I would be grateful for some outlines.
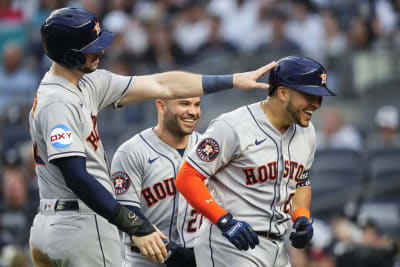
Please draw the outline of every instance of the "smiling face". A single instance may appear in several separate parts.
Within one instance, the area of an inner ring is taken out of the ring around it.
[[[100,51],[102,52],[96,53],[84,54],[86,60],[84,65],[79,68],[79,72],[80,71],[84,73],[90,73],[96,70],[98,66],[99,62],[100,56],[104,54],[104,51]]]
[[[308,94],[292,89],[288,88],[289,97],[288,99],[286,108],[287,114],[292,122],[298,124],[303,127],[308,127],[310,121],[312,117],[312,113],[320,107],[322,102],[322,97]]]
[[[200,97],[195,97],[193,98],[178,99],[168,100],[156,100],[158,101],[162,101],[164,104],[161,110],[162,120],[163,127],[171,133],[175,135],[181,136],[185,136],[191,134],[194,130],[201,115],[200,104]]]

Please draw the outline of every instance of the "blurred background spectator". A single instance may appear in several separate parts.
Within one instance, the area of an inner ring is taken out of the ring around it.
[[[210,74],[223,74],[253,69],[275,59],[294,54],[304,55],[321,61],[328,69],[328,85],[338,96],[334,98],[324,98],[323,109],[312,116],[317,132],[318,148],[312,171],[315,234],[312,245],[305,250],[297,250],[289,246],[293,267],[400,266],[399,242],[400,238],[400,189],[398,181],[400,177],[399,99],[400,71],[400,0],[377,0],[371,1],[347,0],[123,0],[0,0],[0,157],[0,184],[1,188],[0,213],[0,266],[31,266],[27,252],[29,230],[39,199],[27,118],[38,83],[52,61],[44,55],[40,40],[40,27],[52,10],[66,6],[82,7],[97,15],[103,29],[112,30],[116,35],[115,42],[102,58],[101,67],[122,75],[146,74],[177,69]],[[119,113],[105,109],[98,123],[99,131],[108,156],[112,157],[115,149],[133,133],[149,127],[155,123],[154,100],[124,107]],[[267,92],[261,90],[248,92],[233,90],[228,93],[205,96],[201,100],[204,113],[197,130],[202,132],[211,120],[221,113],[264,98]]]
[[[394,106],[388,105],[379,108],[376,113],[375,118],[376,130],[371,131],[366,141],[366,148],[371,150],[375,149],[392,148],[400,148],[400,135],[398,131],[399,125],[399,114],[398,109]]]

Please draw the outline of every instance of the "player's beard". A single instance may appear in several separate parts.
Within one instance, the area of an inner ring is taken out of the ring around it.
[[[87,74],[93,72],[97,69],[97,65],[95,66],[90,65],[85,63],[85,64],[78,69],[81,72]]]
[[[289,102],[286,108],[286,109],[288,113],[291,117],[294,122],[302,127],[308,127],[309,123],[308,120],[305,120],[305,122],[303,122],[302,117],[303,110],[297,108],[291,100],[289,100]]]
[[[171,113],[168,113],[165,117],[164,121],[166,129],[171,133],[175,135],[183,137],[189,135],[193,132],[194,128],[193,126],[193,129],[185,129],[185,127],[181,125],[180,120],[181,120],[180,117]],[[196,126],[196,121],[195,124]]]

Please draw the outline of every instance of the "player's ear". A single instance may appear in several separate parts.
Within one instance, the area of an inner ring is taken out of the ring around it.
[[[162,99],[156,99],[155,101],[156,107],[158,111],[158,112],[162,112],[163,113],[165,109],[166,104],[164,100]]]
[[[279,99],[283,102],[288,102],[290,95],[289,89],[283,86],[279,86],[276,90],[276,94]]]

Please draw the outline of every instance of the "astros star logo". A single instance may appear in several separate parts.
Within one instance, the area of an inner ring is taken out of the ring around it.
[[[130,185],[130,178],[127,173],[120,171],[116,171],[118,172],[114,172],[112,176],[114,187],[116,195],[120,195],[126,193]]]
[[[94,32],[95,30],[98,37],[101,31],[100,25],[98,21],[95,21],[95,28],[94,26],[93,30]]]
[[[197,155],[200,159],[207,162],[212,161],[218,156],[220,149],[219,145],[216,140],[215,140],[211,138],[206,138],[200,142],[196,149]]]
[[[320,76],[322,80],[321,81],[321,85],[325,85],[324,84],[326,85],[327,81],[327,75],[325,72],[320,75]]]

